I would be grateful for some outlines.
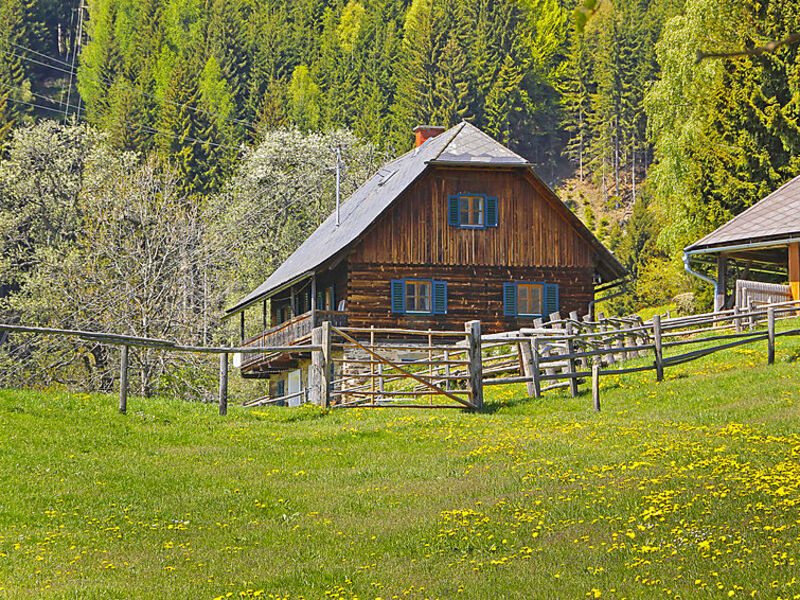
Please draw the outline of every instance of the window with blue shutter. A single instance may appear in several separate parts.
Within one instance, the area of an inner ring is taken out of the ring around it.
[[[487,197],[485,200],[485,221],[486,227],[497,227],[498,221],[498,201],[496,197]]]
[[[443,281],[407,279],[409,280],[392,280],[390,285],[391,303],[391,309],[392,313],[413,314],[447,314],[447,283]]]
[[[447,314],[447,284],[443,281],[433,281],[433,314]]]
[[[286,384],[285,380],[281,380],[277,382],[276,389],[276,397],[281,397],[285,396],[285,384]]]
[[[510,282],[503,284],[503,311],[505,316],[539,317],[548,315],[559,310],[559,300],[558,285],[539,282]]]
[[[503,283],[503,298],[504,316],[516,316],[517,312],[516,283]]]
[[[498,199],[484,194],[462,193],[448,196],[448,225],[471,229],[481,229],[498,226]]]
[[[459,196],[449,196],[448,201],[448,221],[449,225],[454,226],[459,226]]]
[[[405,280],[391,280],[391,311],[394,313],[405,313]]]
[[[558,284],[545,284],[544,289],[544,314],[549,315],[559,310],[559,305]]]

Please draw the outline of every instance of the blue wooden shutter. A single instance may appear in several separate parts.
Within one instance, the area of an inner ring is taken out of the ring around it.
[[[516,316],[517,312],[517,292],[515,283],[503,283],[503,300],[504,316]]]
[[[448,224],[454,226],[459,226],[459,197],[454,195],[448,197]]]
[[[433,281],[433,314],[447,314],[447,283],[443,281]]]
[[[328,310],[335,311],[338,309],[336,302],[335,289],[333,282],[330,286],[331,308]]]
[[[487,197],[485,200],[485,221],[486,227],[497,227],[498,223],[498,199],[495,197]]]
[[[324,303],[324,292],[320,291],[317,292],[316,301],[316,309],[319,310],[326,310],[326,307]]]
[[[395,313],[405,313],[405,289],[404,280],[391,280],[391,311]]]
[[[285,396],[285,383],[287,383],[283,380],[281,380],[277,382],[276,391],[276,395],[277,397],[281,397]]]
[[[558,284],[544,284],[544,314],[548,315],[559,310]]]

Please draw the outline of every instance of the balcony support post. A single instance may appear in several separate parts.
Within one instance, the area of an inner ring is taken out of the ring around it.
[[[317,301],[317,287],[316,274],[314,274],[311,279],[310,290],[311,297],[310,298],[310,309],[312,313],[312,326],[317,326],[316,317],[316,311],[318,310]]]

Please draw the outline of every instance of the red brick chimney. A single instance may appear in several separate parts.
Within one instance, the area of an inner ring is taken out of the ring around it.
[[[443,127],[430,125],[419,125],[414,128],[413,131],[415,135],[415,147],[418,147],[430,138],[435,137],[447,130]]]

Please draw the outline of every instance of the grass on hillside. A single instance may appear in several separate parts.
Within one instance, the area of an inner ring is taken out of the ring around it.
[[[117,415],[115,397],[0,390],[0,597],[61,599],[130,598],[411,598],[800,598],[797,561],[800,548],[800,405],[798,366],[800,339],[779,338],[777,364],[766,368],[765,343],[745,346],[666,371],[667,381],[655,385],[653,372],[603,379],[603,413],[593,414],[586,392],[576,399],[550,392],[540,401],[524,399],[523,386],[490,389],[486,412],[376,410],[320,411],[312,407],[247,410],[231,406],[228,418],[218,417],[214,406],[132,398],[127,416]]]

